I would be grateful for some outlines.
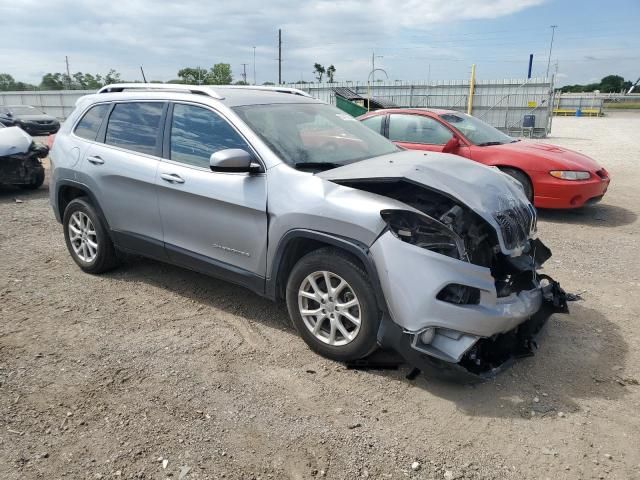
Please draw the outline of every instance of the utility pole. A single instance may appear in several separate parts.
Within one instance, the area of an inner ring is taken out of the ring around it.
[[[71,89],[71,81],[69,63],[68,56],[65,56],[66,69],[67,75],[67,88],[70,89]]]
[[[375,67],[375,59],[378,58],[383,58],[383,56],[376,56],[374,51],[372,51],[372,74],[371,83],[374,84],[375,84],[375,72],[376,68]]]
[[[549,76],[549,73],[551,57],[554,39],[555,29],[559,26],[555,25],[551,25],[550,28],[552,29],[552,33],[549,51],[548,59],[548,63],[546,73],[546,78],[550,77]]]
[[[240,65],[244,66],[243,67],[243,74],[242,72],[243,81],[246,85],[247,82],[246,81],[247,74],[246,73],[246,66],[249,64],[244,63]]]
[[[279,29],[278,34],[278,84],[281,85],[282,83],[282,40],[281,29]]]
[[[146,77],[142,66],[141,64],[140,68],[142,76],[144,83],[147,83]]]
[[[253,84],[256,85],[256,46],[253,46]]]

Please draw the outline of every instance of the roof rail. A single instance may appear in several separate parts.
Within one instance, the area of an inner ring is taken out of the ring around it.
[[[209,86],[196,85],[174,84],[144,83],[121,83],[119,84],[115,84],[107,85],[99,89],[97,93],[109,93],[122,92],[128,90],[159,91],[180,92],[204,95],[220,100],[225,99]]]
[[[249,90],[268,91],[298,95],[307,97],[311,97],[310,94],[302,90],[295,88],[275,86],[267,86],[245,85],[216,85],[215,88],[218,89],[242,89]]]
[[[232,85],[197,85],[175,84],[147,83],[121,83],[115,84],[107,85],[99,89],[97,93],[109,93],[122,92],[128,90],[159,91],[181,92],[205,95],[218,99],[224,99],[224,97],[217,92],[217,90],[232,89],[242,89],[249,90],[268,91],[298,95],[306,97],[311,97],[311,95],[299,89],[287,87],[274,86]]]

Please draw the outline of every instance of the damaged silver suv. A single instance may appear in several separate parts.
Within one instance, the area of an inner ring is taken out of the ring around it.
[[[67,247],[74,261],[87,273],[101,273],[117,265],[117,250],[132,252],[229,280],[270,298],[286,300],[290,317],[306,344],[325,357],[342,361],[358,361],[379,348],[394,350],[413,366],[422,369],[436,364],[454,366],[478,376],[492,375],[512,358],[531,352],[534,336],[552,312],[567,308],[563,294],[556,282],[536,272],[551,252],[536,238],[536,213],[517,182],[498,170],[448,154],[403,151],[350,116],[295,89],[272,87],[212,87],[177,85],[118,84],[82,98],[60,130],[51,153],[51,205],[64,230]]]

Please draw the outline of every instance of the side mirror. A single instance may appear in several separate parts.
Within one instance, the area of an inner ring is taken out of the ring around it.
[[[458,137],[454,134],[451,139],[444,145],[442,152],[445,153],[450,153],[454,152],[458,149],[460,145],[460,141]]]
[[[261,171],[261,165],[252,161],[252,156],[246,151],[242,149],[223,149],[212,154],[210,158],[210,167],[213,172],[238,172],[257,173]]]

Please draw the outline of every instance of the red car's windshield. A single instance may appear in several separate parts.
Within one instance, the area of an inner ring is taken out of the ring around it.
[[[466,114],[460,113],[446,113],[438,116],[448,123],[470,141],[477,146],[496,145],[515,142],[515,140],[492,126],[487,124],[476,118]]]

